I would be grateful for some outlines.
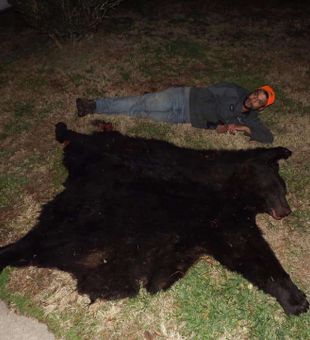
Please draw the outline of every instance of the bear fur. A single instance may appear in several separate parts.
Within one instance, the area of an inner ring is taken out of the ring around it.
[[[0,268],[10,265],[19,266],[34,265],[40,267],[57,268],[70,273],[76,278],[79,292],[88,294],[92,301],[98,298],[113,299],[137,295],[142,284],[151,294],[167,289],[176,281],[185,275],[188,269],[202,256],[207,254],[212,256],[228,269],[241,274],[260,289],[276,298],[287,314],[298,314],[308,311],[309,304],[304,293],[297,288],[283,268],[256,224],[255,218],[258,213],[267,213],[279,220],[291,212],[287,202],[285,181],[279,176],[278,160],[290,157],[291,153],[287,148],[262,148],[235,151],[213,150],[200,151],[178,147],[163,141],[129,137],[112,130],[109,125],[101,125],[104,131],[87,135],[68,130],[65,124],[59,122],[56,126],[56,139],[65,145],[63,161],[69,175],[64,184],[64,190],[44,206],[37,224],[30,232],[16,242],[0,248]]]

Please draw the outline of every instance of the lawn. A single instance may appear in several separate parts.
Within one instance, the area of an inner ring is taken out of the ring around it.
[[[0,244],[4,245],[18,239],[35,225],[43,206],[63,190],[67,172],[62,163],[62,148],[54,139],[54,125],[62,120],[73,130],[85,133],[95,132],[94,119],[104,119],[113,123],[115,129],[126,135],[163,140],[179,146],[197,149],[240,149],[258,147],[260,143],[250,143],[245,135],[219,135],[214,132],[195,129],[188,125],[176,126],[124,117],[92,116],[78,119],[75,115],[75,98],[81,96],[93,98],[100,96],[135,95],[164,89],[173,85],[206,86],[223,81],[235,82],[249,89],[268,83],[277,90],[277,103],[262,113],[262,119],[275,135],[273,146],[284,146],[293,151],[292,157],[281,163],[281,174],[288,185],[288,200],[293,212],[290,216],[278,222],[266,214],[257,216],[257,222],[275,253],[296,284],[310,297],[310,211],[309,206],[310,152],[310,53],[309,46],[310,6],[299,2],[294,5],[285,2],[281,6],[275,1],[260,3],[260,7],[245,5],[232,6],[223,2],[199,1],[189,4],[184,1],[159,2],[155,5],[135,0],[132,9],[128,4],[113,13],[97,32],[77,41],[61,41],[61,47],[33,30],[22,25],[15,29],[9,25],[1,27],[0,72]],[[205,256],[186,275],[168,290],[152,296],[142,287],[137,297],[107,301],[102,299],[90,304],[89,296],[78,294],[75,281],[68,273],[48,268],[7,268],[0,274],[0,298],[8,302],[11,308],[44,321],[58,338],[75,339],[310,339],[310,313],[295,317],[287,317],[274,299],[260,291],[239,275],[228,271],[212,258]]]

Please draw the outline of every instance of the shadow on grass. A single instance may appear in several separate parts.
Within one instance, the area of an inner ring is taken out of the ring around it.
[[[92,301],[98,298],[112,299],[135,296],[143,285],[151,294],[163,289],[167,289],[177,280],[184,276],[188,269],[204,254],[210,254],[226,267],[239,273],[263,290],[276,298],[288,314],[298,314],[307,310],[308,306],[305,296],[293,283],[278,261],[256,225],[255,220],[256,213],[267,212],[278,218],[284,217],[290,211],[285,198],[285,184],[278,174],[278,159],[290,157],[290,151],[284,148],[258,149],[243,151],[199,151],[180,148],[165,142],[124,136],[115,131],[102,131],[87,136],[67,129],[64,123],[58,123],[56,130],[56,139],[65,145],[63,162],[68,171],[68,177],[64,184],[65,190],[44,206],[37,225],[21,240],[0,249],[0,268],[10,265],[20,266],[35,265],[41,267],[57,268],[71,273],[76,278],[79,292],[88,294]],[[102,128],[109,130],[109,125],[102,124]]]

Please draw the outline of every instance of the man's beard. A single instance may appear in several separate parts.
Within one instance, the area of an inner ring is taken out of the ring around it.
[[[243,104],[245,108],[249,110],[252,109],[251,101],[249,101],[249,98],[247,98],[245,99]],[[249,104],[251,105],[247,105],[247,102],[251,103]]]

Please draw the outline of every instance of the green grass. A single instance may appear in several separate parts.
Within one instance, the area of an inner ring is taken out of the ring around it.
[[[285,180],[288,186],[290,192],[295,194],[297,198],[301,201],[306,201],[307,197],[307,189],[310,185],[310,169],[307,164],[299,165],[297,166],[293,164],[283,164],[280,168],[280,174]]]
[[[13,66],[17,63],[34,55],[43,57],[47,53],[51,46],[50,41],[48,37],[43,35],[37,35],[31,39],[29,39],[25,35],[24,39],[20,39],[20,35],[15,42],[12,38],[15,43],[6,53],[1,60],[0,66],[7,67]]]
[[[309,222],[310,210],[305,203],[308,199],[308,194],[307,190],[310,185],[310,170],[306,162],[305,164],[297,166],[293,164],[283,164],[280,169],[280,174],[285,180],[287,184],[288,190],[292,195],[293,204],[295,205],[295,209],[289,217],[290,223],[293,227],[293,228],[297,228],[301,231],[306,231],[309,226]]]
[[[176,298],[179,304],[179,308],[178,313],[179,319],[186,322],[188,335],[195,333],[194,339],[240,338],[261,339],[309,339],[310,320],[309,315],[305,314],[298,317],[288,317],[283,315],[281,308],[276,301],[254,287],[247,281],[239,275],[227,271],[221,266],[217,264],[213,265],[206,264],[204,261],[200,261],[197,265],[190,270],[186,277],[175,286]]]
[[[85,318],[85,315],[76,316],[76,325],[68,329],[70,330],[64,331],[61,327],[60,321],[58,315],[51,313],[46,317],[43,308],[38,307],[37,303],[33,302],[30,297],[17,293],[11,292],[8,287],[10,276],[14,270],[10,267],[6,267],[0,274],[0,299],[4,301],[18,309],[22,314],[35,318],[40,321],[46,323],[55,336],[62,337],[63,335],[66,340],[84,339],[82,330],[83,326],[83,318]],[[65,321],[70,319],[70,316],[66,315],[62,315],[62,319]]]
[[[10,136],[17,135],[30,130],[32,125],[32,121],[35,111],[34,103],[23,101],[14,103],[12,112],[11,113],[11,117],[5,122],[3,127],[3,131],[0,135],[0,141]]]
[[[152,138],[162,140],[167,140],[172,127],[168,124],[163,123],[157,124],[153,122],[147,121],[141,121],[133,127],[128,129],[128,134],[134,136],[150,139]]]
[[[16,119],[24,118],[25,117],[29,117],[33,115],[34,111],[34,104],[30,102],[17,102],[15,105],[13,115]]]
[[[57,106],[57,103],[53,103],[55,102],[51,103],[47,103],[42,107],[41,108],[36,110],[36,119],[43,119],[48,118],[48,117],[56,106]]]
[[[228,54],[226,49],[222,48],[216,48],[218,49],[209,51],[204,61],[208,69],[208,77],[211,81],[211,83],[222,81],[232,82],[237,84],[251,91],[264,84],[265,82],[264,78],[260,70],[261,65],[256,65],[255,69],[253,69],[252,65],[247,63],[242,63],[241,64],[239,60],[235,60],[232,56]]]
[[[29,131],[33,128],[34,124],[42,119],[47,118],[51,113],[57,104],[53,102],[49,103],[49,102],[45,103],[42,107],[39,108],[35,106],[35,101],[32,102],[29,98],[29,101],[19,101],[7,104],[13,108],[9,111],[10,115],[8,119],[4,123],[2,131],[0,134],[0,141],[5,139],[8,137],[13,137],[23,133]]]
[[[194,41],[191,39],[178,38],[178,39],[166,42],[164,46],[164,52],[170,57],[179,57],[187,59],[202,59],[205,55],[205,48],[201,43]]]
[[[8,159],[13,155],[14,151],[14,150],[9,149],[5,148],[5,149],[0,150],[0,160],[4,161]]]
[[[198,150],[204,150],[207,148],[212,148],[212,143],[211,143],[204,138],[202,134],[197,132],[195,135],[189,134],[185,134],[183,141],[187,148],[190,148]]]
[[[135,55],[130,55],[127,60],[128,62],[139,59],[139,63],[138,67],[143,76],[155,80],[159,80],[166,76],[167,77],[173,76],[176,77],[186,71],[189,66],[194,62],[201,61],[205,58],[205,46],[199,42],[190,39],[178,38],[179,39],[168,40],[163,43],[156,40],[152,41],[143,41]],[[202,72],[197,72],[196,77],[200,78]]]
[[[290,116],[295,115],[305,120],[310,106],[292,99],[282,88],[288,83],[268,75],[270,60],[276,64],[281,61],[278,54],[268,51],[261,53],[261,42],[266,42],[271,36],[265,25],[261,26],[253,21],[252,25],[260,28],[260,32],[253,37],[248,37],[244,27],[238,27],[232,37],[235,44],[225,43],[225,25],[229,25],[229,20],[221,22],[225,14],[219,13],[214,24],[201,14],[198,8],[193,8],[190,18],[185,12],[174,13],[165,23],[172,34],[167,39],[158,23],[128,19],[118,23],[114,18],[109,22],[110,30],[99,32],[100,40],[95,37],[78,42],[76,55],[72,45],[64,43],[63,49],[49,48],[47,41],[41,48],[33,42],[26,50],[20,48],[7,54],[0,66],[0,90],[5,91],[9,81],[19,96],[15,100],[15,93],[5,93],[1,102],[4,109],[10,108],[8,119],[4,119],[0,140],[5,145],[7,137],[14,137],[14,147],[0,150],[0,159],[2,163],[8,162],[12,169],[9,173],[0,175],[0,207],[12,207],[29,178],[35,174],[38,167],[44,165],[42,176],[52,174],[51,186],[58,191],[69,174],[62,163],[62,148],[50,155],[33,153],[31,149],[25,150],[28,155],[21,161],[10,161],[12,154],[25,147],[18,136],[24,132],[30,132],[39,138],[42,133],[34,128],[36,122],[44,118],[51,126],[55,123],[51,115],[56,109],[65,110],[68,102],[80,94],[92,98],[119,92],[124,93],[141,88],[158,88],[180,82],[201,86],[223,81],[234,82],[250,90],[270,81],[276,83],[277,99],[275,106],[263,112],[262,118],[277,135],[285,137],[291,123]],[[169,296],[173,297],[175,309],[166,311],[177,315],[177,324],[186,323],[181,332],[187,338],[194,334],[193,339],[245,338],[254,339],[310,339],[310,318],[309,313],[296,317],[287,317],[275,300],[253,287],[239,275],[229,272],[218,264],[208,264],[203,260],[190,269],[186,276],[166,292],[151,296],[142,288],[137,297],[121,300],[119,313],[115,316],[115,327],[109,335],[113,336],[135,312],[143,319],[161,309],[161,303]],[[12,270],[7,268],[0,275],[0,298],[13,304],[22,312],[48,323],[50,328],[60,337],[71,339],[96,338],[96,327],[102,324],[88,308],[81,309],[73,303],[64,312],[57,310],[50,319],[45,317],[39,303],[31,300],[31,291],[28,296],[9,291],[7,287]],[[306,158],[301,165],[290,161],[280,166],[281,173],[288,184],[290,195],[296,209],[291,216],[285,219],[283,228],[296,228],[299,233],[308,238],[309,212],[307,207],[309,180],[309,166]],[[182,136],[176,136],[178,130],[167,124],[141,120],[121,125],[122,132],[134,137],[151,138],[174,142],[175,136],[182,145],[197,149],[222,146],[205,137],[204,132],[194,133],[182,130]],[[292,62],[291,69],[286,68],[282,71],[292,76],[291,71],[304,57],[304,51],[288,52],[288,41],[283,49]],[[141,0],[134,2],[144,16],[151,14],[151,7]],[[199,28],[204,22],[208,23],[205,35],[194,34],[185,27]],[[85,128],[83,120],[74,121],[67,117],[69,126],[77,130]],[[105,39],[119,39],[114,55],[112,43],[107,52]],[[107,312],[115,307],[113,301],[107,301],[101,309]],[[27,70],[29,55],[37,64]],[[38,105],[35,96],[38,92],[45,105]],[[152,36],[139,33],[140,28],[152,31]],[[295,141],[283,139],[286,145],[292,144],[299,151]],[[140,321],[127,330],[132,336]],[[302,261],[305,255],[299,249],[296,258]],[[68,328],[62,328],[57,320],[69,324]],[[277,224],[271,224],[272,228],[278,228]],[[306,83],[299,86],[307,88]],[[102,78],[96,79],[98,73]]]
[[[58,148],[56,152],[51,163],[52,175],[53,173],[52,182],[56,189],[60,188],[65,181],[68,175],[68,171],[66,167],[63,165],[62,160],[62,149]]]
[[[37,74],[37,75],[30,77],[28,77],[22,81],[22,85],[25,89],[25,90],[43,93],[46,89],[46,87],[48,84],[48,78],[41,74]]]
[[[4,131],[1,135],[1,139],[4,139],[10,136],[16,135],[30,130],[31,126],[30,122],[23,120],[13,119],[9,121],[4,125]]]
[[[1,174],[0,177],[0,208],[3,208],[12,205],[12,204],[17,198],[18,194],[21,190],[22,186],[26,184],[27,182],[27,178],[23,176],[19,176],[7,174]]]
[[[290,98],[288,94],[284,92],[281,88],[276,88],[277,94],[277,100],[275,104],[275,108],[279,110],[281,114],[298,115],[304,116],[309,115],[310,107]]]
[[[293,211],[291,215],[290,214],[291,224],[292,226],[301,230],[305,231],[305,232],[309,230],[310,222],[309,224],[310,209],[308,208],[298,208],[297,210]]]
[[[30,173],[35,171],[46,162],[42,154],[34,152],[34,153],[23,159],[20,163],[16,165],[15,172],[19,175],[25,176],[25,177],[29,175]]]
[[[91,86],[84,89],[83,94],[84,97],[89,98],[99,98],[103,97],[105,92],[104,89],[101,90],[96,87],[93,87]]]
[[[79,86],[82,85],[85,80],[85,76],[82,74],[74,72],[69,75],[70,79],[73,83],[75,86]]]
[[[125,82],[129,81],[131,79],[131,75],[130,72],[123,69],[121,69],[120,74],[122,78]]]
[[[10,292],[7,288],[7,283],[8,285],[10,275],[13,269],[8,267],[1,272],[0,277],[0,298],[3,300],[8,301],[12,304],[16,305],[17,308],[23,313],[31,316],[40,320],[44,318],[43,311],[37,306],[28,298],[20,294],[15,294]]]

